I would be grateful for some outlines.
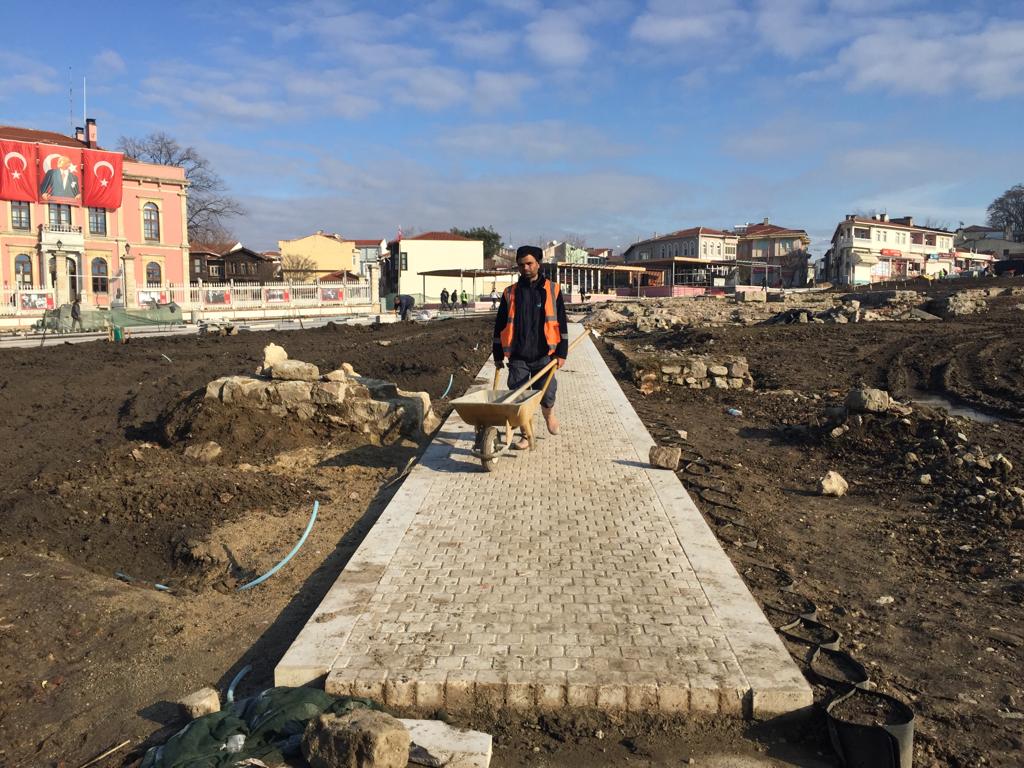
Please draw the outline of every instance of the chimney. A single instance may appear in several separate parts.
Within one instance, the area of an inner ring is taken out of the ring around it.
[[[762,223],[764,225],[768,225],[769,223],[769,217],[764,217]]]
[[[95,119],[87,118],[86,121],[86,143],[90,148],[94,148],[98,145],[97,128]]]
[[[85,141],[85,133],[84,128],[79,126],[75,128],[75,139],[83,144]]]

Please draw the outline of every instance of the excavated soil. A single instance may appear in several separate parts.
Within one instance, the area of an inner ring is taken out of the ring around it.
[[[602,344],[607,361],[656,440],[684,447],[680,476],[776,628],[793,621],[796,614],[816,607],[818,627],[804,621],[782,639],[813,683],[819,705],[838,692],[809,669],[810,639],[827,640],[823,626],[864,666],[877,688],[909,704],[916,713],[915,766],[1020,766],[1023,747],[1020,725],[1024,703],[1024,515],[1020,497],[1024,492],[1024,352],[1015,338],[1023,315],[1020,296],[990,299],[988,312],[938,323],[878,322],[840,325],[732,326],[657,334],[611,333],[618,345],[746,356],[755,380],[755,392],[686,389],[674,385],[645,397],[636,388],[621,356]],[[851,420],[835,436],[825,409],[841,405],[848,390],[859,385],[886,389],[903,402],[931,395],[973,418],[950,416],[947,410],[913,405],[913,413],[869,415]],[[830,470],[837,470],[851,485],[846,497],[819,496],[816,481]],[[806,744],[828,750],[820,709],[803,735]],[[1009,461],[988,467],[973,458],[1001,453]]]
[[[132,744],[103,765],[135,763],[146,739],[166,737],[160,726],[180,727],[172,701],[207,684],[223,688],[246,663],[254,666],[238,689],[243,696],[271,684],[273,667],[398,486],[388,484],[423,447],[409,440],[378,446],[356,433],[249,412],[243,418],[225,408],[195,409],[195,392],[218,376],[252,372],[263,360],[263,347],[271,341],[327,372],[350,362],[359,373],[396,382],[403,389],[429,392],[441,417],[448,407],[438,401],[454,373],[453,392],[465,391],[489,351],[489,318],[369,328],[338,326],[295,332],[247,333],[232,337],[163,337],[116,346],[101,342],[4,352],[0,378],[0,443],[5,447],[0,490],[0,766],[76,766],[127,738]],[[234,587],[268,570],[295,544],[307,524],[315,498],[321,502],[319,517],[304,547],[291,563],[259,588],[238,594]],[[183,457],[183,446],[197,438],[217,440],[225,451],[215,463],[204,465]]]

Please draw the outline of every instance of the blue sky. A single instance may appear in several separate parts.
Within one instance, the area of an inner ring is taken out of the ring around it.
[[[68,66],[72,69],[74,123],[81,123],[81,77],[88,76],[89,113],[98,120],[101,144],[162,130],[205,153],[249,212],[229,225],[246,244],[261,249],[320,228],[359,238],[392,237],[400,224],[406,232],[490,224],[514,244],[577,234],[594,246],[624,247],[638,238],[696,225],[727,227],[764,218],[810,232],[814,256],[822,255],[835,224],[845,213],[878,210],[943,224],[979,223],[990,200],[1024,178],[1024,2],[925,3],[912,0],[777,0],[762,2],[497,0],[413,2],[233,2],[180,0],[163,6],[109,3],[101,14],[68,2],[48,3],[46,17],[59,20],[60,33],[40,34],[40,10],[30,4],[4,5],[3,24],[8,31],[0,56],[0,123],[68,131]]]

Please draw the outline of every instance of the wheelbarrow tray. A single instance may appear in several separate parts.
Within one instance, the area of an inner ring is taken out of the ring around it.
[[[470,393],[451,401],[457,413],[467,424],[484,427],[489,426],[502,427],[507,424],[511,427],[522,427],[532,420],[543,395],[543,391],[530,391],[511,402],[500,402],[503,398],[507,398],[515,390],[504,390],[484,389]]]

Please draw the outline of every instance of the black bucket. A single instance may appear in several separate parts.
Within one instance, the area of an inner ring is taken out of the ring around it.
[[[831,700],[826,709],[828,729],[833,746],[846,768],[912,768],[913,750],[914,715],[910,707],[894,698],[874,691],[867,691],[856,688]],[[889,722],[871,725],[843,720],[842,707],[854,697],[866,697],[889,710]]]

